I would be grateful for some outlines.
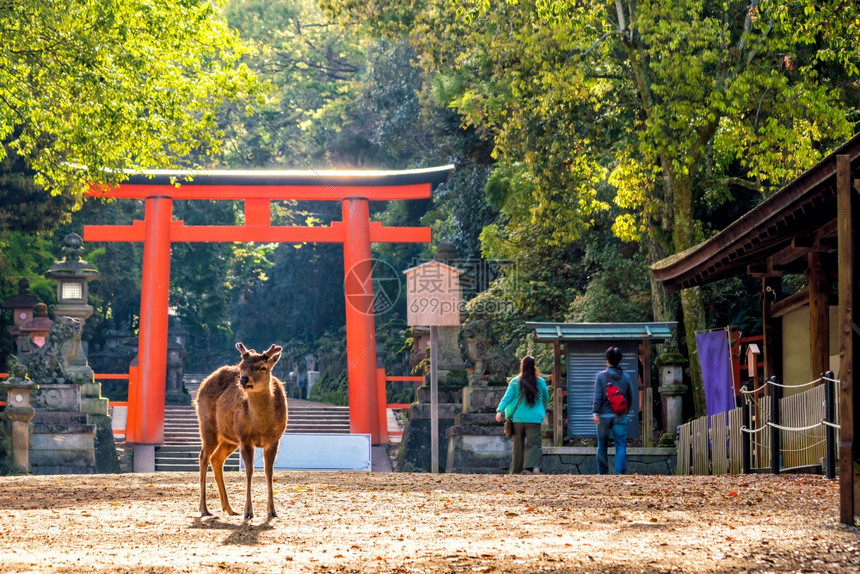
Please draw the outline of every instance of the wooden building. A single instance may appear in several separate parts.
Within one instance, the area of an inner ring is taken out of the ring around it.
[[[851,525],[860,511],[860,450],[856,440],[860,435],[860,392],[855,385],[854,364],[860,364],[860,326],[853,306],[860,305],[860,240],[857,229],[860,224],[860,138],[860,133],[712,238],[692,248],[656,263],[651,268],[653,274],[668,290],[680,290],[747,273],[761,279],[764,369],[766,377],[777,376],[781,381],[800,382],[813,380],[826,370],[833,370],[840,382],[840,442],[839,446],[840,520]],[[808,287],[796,293],[784,296],[781,287],[784,274],[804,274],[808,279]]]

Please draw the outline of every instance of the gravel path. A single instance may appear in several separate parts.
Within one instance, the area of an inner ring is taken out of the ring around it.
[[[210,472],[210,508],[216,517],[199,519],[197,473],[0,477],[0,572],[371,572],[697,572],[860,572],[860,530],[838,524],[838,483],[814,476],[677,477],[673,476],[508,476],[384,473],[276,472],[276,519],[265,520],[265,483],[261,472],[254,475],[254,519],[223,515]],[[242,509],[244,499],[243,475],[227,473],[228,492],[234,509]]]

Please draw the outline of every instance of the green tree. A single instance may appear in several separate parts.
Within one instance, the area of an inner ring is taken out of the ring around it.
[[[411,46],[401,38],[367,35],[367,28],[343,27],[318,10],[315,3],[300,1],[229,3],[227,20],[256,46],[256,54],[247,64],[274,87],[271,98],[248,118],[240,118],[231,107],[225,121],[228,142],[222,162],[231,165],[273,165],[305,168],[324,166],[402,169],[456,161],[458,168],[452,181],[438,189],[432,200],[373,204],[371,217],[391,226],[431,225],[438,237],[453,237],[464,257],[478,254],[478,236],[484,224],[494,216],[482,198],[487,168],[469,169],[468,154],[487,147],[461,128],[458,114],[435,103]],[[344,322],[341,249],[307,244],[297,248],[286,245],[259,254],[267,266],[264,272],[245,277],[241,299],[235,304],[231,326],[236,335],[251,341],[271,335],[314,344],[328,332],[334,337]],[[288,224],[305,224],[306,219],[322,225],[341,218],[340,206],[327,202],[284,202],[277,205],[276,219]],[[429,254],[421,244],[374,244],[374,255],[397,269],[405,269]],[[377,319],[379,333],[395,312],[406,312],[402,296],[393,309]]]
[[[26,2],[4,2],[0,7],[0,112],[0,159],[13,152],[25,160],[37,186],[59,193],[68,192],[77,197],[92,183],[122,179],[123,174],[104,170],[162,168],[181,165],[192,150],[202,148],[209,154],[219,148],[221,132],[215,122],[217,112],[226,99],[246,100],[258,87],[250,70],[238,61],[246,48],[222,20],[218,3],[192,0],[85,0],[79,1],[35,0]]]
[[[36,186],[33,180],[35,173],[27,167],[25,159],[13,151],[0,160],[0,235],[10,230],[28,233],[36,233],[46,231],[55,226],[57,222],[66,220],[74,202],[67,193],[54,196],[47,196],[42,188]]]
[[[171,249],[171,278],[170,303],[189,330],[187,371],[205,372],[235,358],[234,349],[235,342],[231,328],[231,302],[240,290],[231,290],[231,271],[240,258],[238,252],[241,246],[227,243],[186,243],[173,245]],[[174,208],[176,218],[182,220],[188,225],[237,225],[239,220],[239,201],[177,201]]]
[[[608,208],[595,191],[606,181],[616,190],[612,201],[622,209],[613,228],[622,239],[644,243],[650,262],[694,246],[711,232],[706,221],[696,218],[696,209],[708,201],[719,203],[750,192],[765,195],[820,158],[828,147],[852,134],[851,107],[845,103],[847,79],[858,75],[860,22],[857,4],[841,0],[784,2],[763,0],[706,2],[691,0],[628,2],[551,2],[544,0],[501,4],[480,0],[426,5],[418,21],[442,10],[462,16],[460,23],[447,18],[437,41],[426,41],[425,60],[450,85],[451,105],[462,113],[465,123],[491,131],[496,157],[517,176],[514,199],[503,204],[511,228],[491,237],[534,229],[547,244],[574,240],[599,210]],[[695,332],[706,327],[705,308],[698,288],[681,292],[688,351],[695,360]],[[672,305],[655,284],[653,304],[656,319],[672,319]],[[698,369],[693,369],[696,411],[704,412],[704,395]]]
[[[584,252],[581,259],[582,270],[587,274],[587,284],[582,293],[576,296],[570,304],[565,320],[573,322],[636,322],[651,315],[650,285],[648,280],[647,263],[645,256],[638,244],[621,241],[612,235],[609,225],[605,225],[586,232],[583,237]]]
[[[329,21],[312,0],[250,0],[229,2],[226,9],[227,22],[256,49],[246,60],[248,66],[272,87],[266,99],[253,107],[253,113],[247,117],[242,102],[225,108],[226,115],[220,119],[226,134],[225,152],[219,161],[239,167],[274,165],[304,169],[324,167],[338,161],[344,144],[334,145],[341,136],[341,129],[348,121],[346,108],[356,97],[357,77],[364,68],[364,51],[357,36]],[[359,166],[362,162],[346,162],[351,166]],[[355,150],[368,148],[355,145]]]

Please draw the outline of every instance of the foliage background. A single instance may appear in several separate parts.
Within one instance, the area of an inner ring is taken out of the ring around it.
[[[143,216],[140,202],[82,200],[79,186],[93,171],[69,175],[63,160],[99,167],[316,168],[343,167],[401,169],[454,163],[455,175],[428,200],[373,205],[372,217],[389,225],[433,227],[433,245],[374,245],[374,256],[401,271],[434,255],[439,241],[452,241],[459,258],[496,264],[499,274],[469,297],[505,303],[506,315],[491,316],[498,344],[543,354],[528,340],[523,321],[681,321],[677,346],[688,353],[686,336],[697,329],[734,324],[747,336],[760,333],[757,287],[747,277],[721,282],[681,297],[663,292],[650,278],[648,265],[716,233],[858,130],[858,46],[846,40],[860,35],[857,6],[842,1],[596,2],[399,0],[383,3],[357,3],[346,0],[235,0],[217,4],[164,0],[146,19],[146,32],[129,44],[130,23],[146,9],[146,3],[83,3],[68,14],[48,0],[32,3],[33,28],[19,27],[17,8],[0,7],[0,22],[16,33],[2,39],[5,48],[29,47],[20,101],[35,103],[23,122],[13,120],[21,105],[0,99],[0,299],[16,293],[18,279],[27,277],[40,300],[54,304],[53,285],[42,275],[59,255],[62,237],[86,224],[128,223]],[[307,353],[317,357],[322,375],[315,399],[345,401],[345,355],[341,249],[329,245],[178,244],[172,248],[170,303],[190,332],[186,372],[207,371],[234,358],[236,340],[261,349],[274,341],[284,345],[283,372],[301,372]],[[90,285],[94,314],[85,328],[93,350],[103,344],[107,328],[138,326],[141,245],[112,243],[86,246],[86,257],[103,275]],[[388,372],[405,373],[410,369],[403,299],[377,320],[377,351]],[[242,202],[176,202],[174,215],[190,224],[241,224]],[[340,218],[340,206],[325,202],[280,202],[273,206],[273,223],[325,225]],[[112,53],[117,82],[98,82]],[[47,37],[70,38],[54,56],[45,46]],[[134,74],[168,83],[132,85]],[[803,287],[803,278],[789,277],[786,291]],[[11,348],[7,331],[0,328],[0,350]],[[170,6],[175,9],[160,25],[156,20]],[[87,22],[104,34],[84,33]]]

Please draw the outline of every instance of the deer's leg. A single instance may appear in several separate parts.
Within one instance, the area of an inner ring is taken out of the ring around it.
[[[246,500],[244,514],[244,518],[247,519],[253,518],[251,490],[251,481],[254,469],[254,446],[250,444],[244,443],[240,445],[241,454],[246,470]]]
[[[204,443],[201,449],[199,456],[200,489],[200,511],[201,517],[211,516],[211,514],[208,510],[206,502],[206,477],[209,463],[210,451]]]
[[[267,509],[269,518],[273,518],[277,516],[274,506],[273,495],[273,466],[278,450],[279,442],[275,440],[264,452],[264,470],[266,478],[268,491]]]
[[[237,513],[233,511],[229,503],[224,482],[223,471],[224,462],[236,448],[235,444],[220,442],[217,446],[211,456],[210,461],[212,466],[222,508],[227,515],[236,515]]]

